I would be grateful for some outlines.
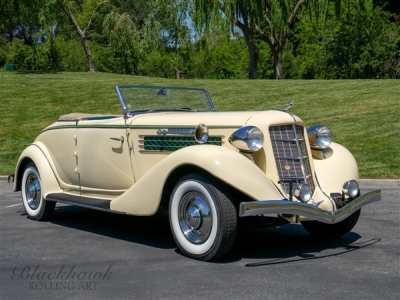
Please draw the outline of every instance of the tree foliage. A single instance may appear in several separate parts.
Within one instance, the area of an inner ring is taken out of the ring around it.
[[[380,7],[366,6],[361,6],[355,1],[342,8],[339,20],[331,19],[323,24],[318,24],[302,17],[300,24],[298,24],[296,38],[299,45],[297,58],[298,68],[298,78],[330,78],[334,79],[361,78],[399,78],[400,40],[400,29],[399,24],[389,22],[391,15],[384,11]],[[335,13],[332,6],[330,14]]]
[[[109,44],[113,52],[114,56],[117,60],[119,65],[118,69],[123,71],[124,74],[138,74],[138,59],[140,50],[138,46],[139,35],[136,26],[127,13],[119,14],[115,12],[112,12],[107,15],[104,21],[104,32],[109,38]]]
[[[400,78],[400,19],[396,22],[400,7],[393,1],[369,0],[169,0],[106,0],[0,0],[0,67],[7,63],[15,64],[19,70],[42,71],[98,71],[175,78],[310,78]]]

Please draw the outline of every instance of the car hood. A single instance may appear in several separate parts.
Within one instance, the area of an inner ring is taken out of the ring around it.
[[[295,116],[286,112],[273,110],[274,111],[255,111],[233,112],[168,112],[144,114],[133,117],[130,126],[195,126],[200,123],[204,123],[208,126],[237,127],[241,127],[247,125],[256,125],[261,123],[266,124],[286,124],[296,122],[301,122],[301,120]]]

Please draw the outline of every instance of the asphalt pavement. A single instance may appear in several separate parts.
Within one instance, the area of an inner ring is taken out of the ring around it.
[[[0,299],[208,299],[400,299],[400,244],[399,225],[400,191],[399,180],[363,180],[361,186],[362,190],[382,189],[382,201],[368,205],[363,210],[359,221],[351,232],[338,240],[319,240],[312,237],[299,225],[286,225],[275,228],[267,228],[248,230],[239,235],[229,255],[221,261],[209,263],[197,261],[183,256],[177,249],[170,232],[167,215],[163,212],[151,217],[134,217],[101,212],[65,205],[57,205],[53,219],[48,222],[31,221],[27,218],[21,203],[20,193],[13,193],[12,184],[0,179]]]

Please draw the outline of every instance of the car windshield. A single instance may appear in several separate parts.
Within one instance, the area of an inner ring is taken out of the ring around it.
[[[116,88],[120,103],[122,107],[123,113],[127,113],[131,115],[138,113],[156,112],[165,111],[215,111],[214,107],[208,92],[206,89],[197,88],[175,87],[151,86],[116,86]]]

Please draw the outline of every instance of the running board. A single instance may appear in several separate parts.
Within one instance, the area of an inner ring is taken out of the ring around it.
[[[73,195],[62,193],[51,193],[53,194],[48,194],[45,200],[48,201],[59,202],[83,207],[93,209],[99,210],[106,211],[110,212],[110,204],[111,200],[99,199]]]

